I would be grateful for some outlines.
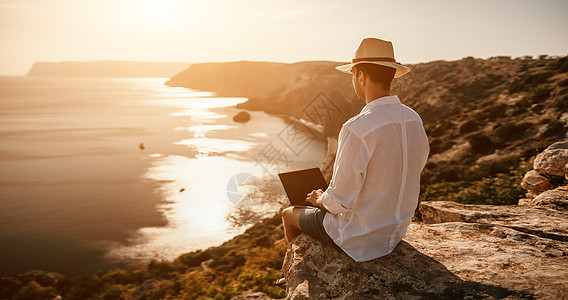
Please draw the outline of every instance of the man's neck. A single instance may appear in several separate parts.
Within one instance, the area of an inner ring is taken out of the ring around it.
[[[366,104],[368,104],[371,102],[375,100],[386,96],[391,96],[390,91],[380,90],[378,90],[374,93],[370,93],[366,95],[365,100]]]

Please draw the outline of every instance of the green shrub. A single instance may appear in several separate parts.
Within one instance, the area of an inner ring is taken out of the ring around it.
[[[520,122],[518,123],[508,123],[503,125],[496,129],[495,133],[498,138],[503,141],[508,141],[517,139],[525,135],[528,131],[528,129],[532,128],[533,124],[526,122]]]
[[[545,105],[541,103],[540,104],[536,104],[532,106],[531,106],[530,110],[533,112],[538,114],[542,112],[542,111],[545,107]]]
[[[551,93],[552,89],[553,88],[548,87],[544,86],[546,87],[540,87],[535,90],[531,96],[532,100],[533,100],[532,103],[535,103],[544,101],[548,99]]]
[[[479,127],[479,123],[474,119],[472,120],[470,120],[464,123],[459,127],[459,131],[461,134],[465,134],[470,133],[477,130]]]
[[[210,266],[222,272],[227,272],[241,266],[245,263],[246,259],[244,255],[241,251],[235,250],[231,250],[223,256],[217,259],[214,259]]]
[[[180,256],[175,260],[188,268],[200,266],[201,262],[211,259],[212,257],[211,253],[208,251],[199,250],[190,253],[184,254]]]
[[[111,284],[109,284],[104,286],[101,293],[96,296],[96,299],[105,300],[109,300],[120,299],[123,293],[128,291],[128,287],[123,285]]]
[[[559,73],[563,73],[568,72],[568,57],[566,56],[557,60],[555,64],[554,69],[558,70]]]
[[[497,174],[508,174],[521,166],[522,160],[520,155],[509,155],[498,160],[482,163],[471,169],[471,171],[465,176],[465,180],[470,182],[481,180],[482,178],[491,177],[497,176]]]
[[[19,280],[18,279],[11,276],[0,276],[0,299],[9,299],[13,298],[16,293],[23,287],[26,285]]]
[[[439,137],[445,134],[453,125],[451,122],[445,121],[440,121],[442,122],[437,122],[435,125],[429,124],[425,127],[428,136],[433,137]]]
[[[504,104],[501,104],[497,105],[490,105],[482,111],[481,115],[488,119],[489,120],[493,120],[504,117],[506,116],[507,108],[508,106]]]
[[[425,168],[430,169],[435,169],[437,166],[437,164],[433,162],[427,162]]]
[[[565,125],[564,123],[557,120],[552,120],[551,122],[547,124],[547,128],[541,135],[541,137],[549,137],[556,136],[561,137],[565,135],[566,131]]]
[[[430,153],[431,155],[444,152],[445,151],[449,149],[454,145],[455,145],[455,142],[447,140],[444,140],[437,138],[430,140]]]
[[[48,286],[50,287],[45,287],[34,281],[32,281],[25,286],[26,287],[21,288],[18,292],[13,298],[15,300],[43,299],[52,299],[59,295],[58,294],[54,287]]]
[[[438,182],[436,183],[428,184],[424,186],[423,191],[420,195],[420,201],[453,201],[448,197],[458,192],[463,185],[463,182]]]
[[[463,176],[465,173],[465,167],[457,164],[450,164],[453,166],[442,169],[438,175],[438,179],[442,181],[449,182],[458,182],[463,180]]]
[[[273,242],[272,241],[268,235],[269,234],[264,234],[261,236],[256,238],[254,242],[255,245],[258,246],[266,248],[271,247]]]
[[[151,261],[148,265],[148,271],[151,275],[152,277],[157,278],[172,278],[173,274],[172,273],[177,270],[177,269],[174,263],[170,261]]]
[[[495,148],[495,145],[491,138],[484,134],[479,133],[468,137],[468,141],[471,145],[471,149],[474,153],[481,154],[491,153]]]
[[[559,110],[562,111],[568,111],[568,95],[565,96],[559,99],[554,103],[554,107]]]
[[[420,201],[454,201],[466,204],[479,204],[502,205],[516,204],[520,198],[524,197],[525,192],[522,188],[520,184],[525,173],[532,167],[531,163],[521,161],[517,167],[512,170],[507,174],[498,174],[491,177],[487,177],[474,181],[440,182],[423,186],[423,191],[420,196]]]
[[[455,201],[462,203],[471,204],[509,205],[517,204],[519,199],[523,197],[525,193],[520,184],[524,175],[519,172],[515,171],[516,175],[508,174],[499,174],[494,177],[484,178],[479,181],[474,182],[466,188],[462,189],[457,193],[453,195]]]
[[[107,271],[97,275],[103,282],[108,283],[124,285],[131,284],[139,284],[145,279],[139,276],[136,276],[127,270],[117,269],[118,270]]]
[[[568,78],[563,80],[562,80],[558,82],[557,83],[558,86],[563,87],[568,87]]]
[[[509,87],[509,93],[515,93],[523,91],[529,91],[533,87],[539,84],[542,84],[548,82],[548,79],[554,75],[555,73],[551,71],[543,71],[532,74],[528,72],[519,78],[514,81]]]

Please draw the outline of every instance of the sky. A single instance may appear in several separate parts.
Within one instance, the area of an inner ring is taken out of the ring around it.
[[[369,0],[296,0],[276,1],[236,0],[0,0],[0,75],[25,75],[35,61],[79,61],[102,60],[205,62],[234,61],[243,60],[289,62],[312,60],[350,61],[361,39],[367,37],[376,37],[393,41],[397,61],[410,64],[439,60],[455,60],[469,56],[484,58],[501,55],[516,57],[527,55],[568,55],[568,0],[479,0],[475,1],[443,0],[401,0],[397,1]]]

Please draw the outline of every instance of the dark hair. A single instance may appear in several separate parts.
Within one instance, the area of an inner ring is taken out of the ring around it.
[[[382,84],[385,88],[389,88],[392,81],[396,72],[396,69],[389,67],[373,64],[366,63],[362,63],[357,65],[353,67],[353,73],[356,74],[356,72],[361,71],[368,75],[373,82]]]

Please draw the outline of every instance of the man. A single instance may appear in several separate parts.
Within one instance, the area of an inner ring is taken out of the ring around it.
[[[343,124],[338,141],[338,148],[331,182],[326,191],[318,190],[308,194],[307,201],[316,207],[305,208],[289,207],[282,212],[286,238],[289,242],[295,237],[303,232],[327,243],[335,244],[356,261],[367,261],[389,254],[402,239],[417,207],[421,172],[426,162],[429,151],[428,140],[418,113],[400,103],[399,97],[390,95],[390,85],[393,78],[399,77],[411,70],[395,61],[393,47],[391,42],[373,38],[362,39],[352,63],[335,68],[340,71],[352,74],[353,87],[359,99],[367,103],[361,112]]]

